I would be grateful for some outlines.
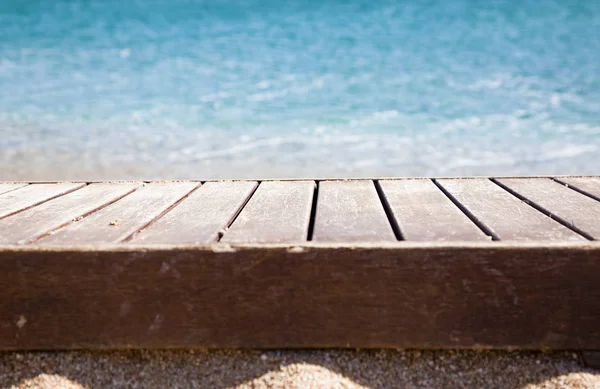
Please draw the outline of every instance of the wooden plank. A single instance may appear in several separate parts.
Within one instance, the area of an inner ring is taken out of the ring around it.
[[[581,356],[583,360],[584,365],[589,368],[598,369],[600,369],[600,352],[599,350],[595,350],[591,351],[592,350],[588,351],[585,351],[581,352]]]
[[[151,244],[197,244],[214,242],[218,239],[219,235],[233,220],[257,186],[257,182],[239,181],[233,182],[211,182],[204,185],[195,191],[170,212],[134,237],[130,242],[136,244],[142,243]]]
[[[34,241],[44,235],[119,199],[134,190],[139,184],[91,184],[81,189],[8,217],[0,220],[0,244],[22,244]]]
[[[572,188],[574,188],[599,201],[600,201],[600,177],[562,177],[556,179],[557,181],[567,185]]]
[[[4,183],[0,183],[0,194],[2,194],[28,185],[23,183],[19,184]]]
[[[539,179],[531,178],[533,179],[502,179],[496,180],[537,206],[544,212],[551,214],[555,218],[560,220],[590,239],[600,239],[600,202],[568,188],[550,179],[543,178]]]
[[[314,227],[313,240],[324,242],[368,242],[393,241],[397,240],[372,181],[324,181],[319,183],[316,217]]]
[[[403,238],[408,241],[483,241],[492,239],[486,235],[430,180],[420,179],[408,179],[406,180],[383,180],[379,182],[392,211],[394,217],[400,228]]]
[[[166,212],[169,208],[199,185],[198,183],[184,182],[175,182],[171,183],[151,183],[133,193],[121,200],[79,221],[73,223],[38,242],[44,244],[62,244],[66,245],[100,243],[120,242],[138,231]]]
[[[437,182],[484,226],[494,235],[501,240],[528,241],[578,241],[584,238],[528,205],[487,179],[441,179]]]
[[[0,300],[0,349],[12,349],[245,347],[279,348],[284,347],[515,348],[600,349],[600,315],[597,308],[600,300],[600,245],[590,242],[582,245],[537,247],[496,242],[476,246],[416,245],[401,241],[390,247],[305,247],[291,251],[288,246],[272,248],[258,247],[217,249],[221,245],[149,250],[145,247],[114,250],[0,250],[0,283],[4,298]]]
[[[0,218],[3,218],[23,210],[34,206],[76,190],[85,186],[83,183],[58,183],[56,184],[32,184],[10,192],[0,195]]]
[[[297,243],[306,241],[311,212],[312,202],[315,185],[315,181],[300,181],[282,182],[272,181],[262,183],[221,240],[228,243]]]

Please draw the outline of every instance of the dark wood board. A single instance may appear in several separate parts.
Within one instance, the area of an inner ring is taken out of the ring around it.
[[[258,247],[242,248],[219,244],[203,247],[161,248],[106,248],[102,250],[0,248],[0,284],[3,290],[0,302],[0,349],[147,348],[215,347],[387,347],[410,348],[518,348],[600,349],[600,246],[594,242],[562,246],[510,245],[494,242],[477,245],[416,246],[400,242],[388,247]]]

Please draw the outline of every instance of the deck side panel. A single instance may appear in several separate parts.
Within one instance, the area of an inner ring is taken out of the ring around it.
[[[5,298],[0,300],[0,349],[146,348],[213,347],[292,347],[519,348],[600,349],[600,330],[597,306],[600,299],[600,246],[570,247],[498,247],[491,243],[487,247],[349,248],[324,247],[290,251],[286,248],[264,248],[217,250],[192,248],[120,251],[69,250],[49,251],[0,251],[0,280]]]

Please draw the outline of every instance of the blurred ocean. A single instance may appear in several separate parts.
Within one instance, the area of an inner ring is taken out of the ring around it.
[[[600,174],[600,0],[530,0],[518,1],[448,0],[377,1],[167,0],[1,0],[0,5],[0,180],[24,179],[235,178],[351,176],[417,176],[541,174]]]

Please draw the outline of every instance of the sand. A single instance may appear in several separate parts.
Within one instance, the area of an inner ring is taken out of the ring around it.
[[[84,388],[227,388],[244,389],[283,388],[290,389],[319,388],[376,389],[399,388],[521,388],[525,389],[548,388],[600,388],[600,371],[584,368],[577,355],[571,352],[557,352],[437,351],[356,350],[216,351],[180,350],[176,351],[138,351],[80,352],[0,352],[0,389],[49,388],[79,389]]]

